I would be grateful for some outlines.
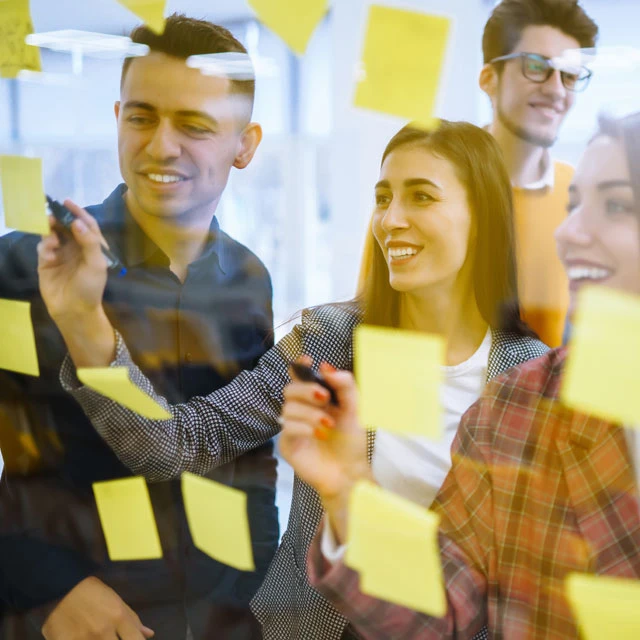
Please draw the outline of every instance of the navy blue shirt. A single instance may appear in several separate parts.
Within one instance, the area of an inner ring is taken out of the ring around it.
[[[219,632],[227,610],[238,616],[237,629],[243,628],[242,616],[262,579],[278,543],[278,523],[275,502],[276,465],[271,442],[211,472],[210,478],[246,490],[257,572],[240,572],[217,563],[194,548],[188,531],[178,481],[148,485],[165,555],[161,561],[109,562],[90,486],[93,482],[131,475],[96,433],[76,402],[61,389],[58,376],[67,349],[38,292],[36,248],[38,237],[14,232],[0,239],[0,298],[30,301],[41,374],[39,378],[0,371],[0,439],[5,465],[0,494],[0,596],[12,610],[26,610],[59,599],[87,575],[96,575],[110,585],[153,628],[156,619],[156,638],[178,639],[189,623],[196,639],[209,637],[214,627]],[[253,253],[221,231],[214,217],[203,253],[189,267],[183,283],[170,271],[168,257],[145,235],[129,213],[124,202],[125,185],[120,185],[102,204],[87,208],[97,220],[111,248],[127,266],[126,276],[109,275],[103,303],[112,324],[121,333],[135,361],[153,383],[156,391],[175,404],[212,392],[233,379],[242,369],[251,368],[273,343],[270,275]]]

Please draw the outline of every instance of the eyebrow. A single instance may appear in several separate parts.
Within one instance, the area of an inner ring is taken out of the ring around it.
[[[424,185],[430,186],[438,190],[442,190],[437,184],[430,180],[425,178],[412,178],[404,181],[404,187],[410,187]],[[389,189],[391,185],[388,180],[381,180],[375,184],[375,189],[381,188],[385,188]]]
[[[196,117],[208,121],[213,126],[218,126],[218,121],[206,112],[195,110],[180,110],[175,112],[176,115],[183,117]],[[141,101],[128,101],[124,104],[123,109],[138,109],[154,113],[158,110],[152,104]]]

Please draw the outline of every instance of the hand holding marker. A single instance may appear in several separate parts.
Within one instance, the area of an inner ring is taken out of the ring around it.
[[[57,201],[52,199],[47,194],[46,199],[50,211],[54,218],[69,232],[71,232],[71,226],[76,218],[66,207]],[[108,270],[116,273],[120,277],[126,274],[126,268],[112,251],[105,246],[101,245],[102,252],[106,259]]]

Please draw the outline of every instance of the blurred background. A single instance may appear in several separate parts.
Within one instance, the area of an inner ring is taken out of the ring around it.
[[[254,119],[262,124],[265,136],[255,159],[247,169],[233,173],[217,214],[223,229],[253,250],[265,263],[273,278],[277,337],[282,336],[295,312],[306,306],[350,298],[354,293],[360,254],[371,206],[381,153],[387,141],[405,122],[351,107],[354,82],[369,0],[332,0],[330,11],[315,33],[304,57],[295,56],[278,37],[259,24],[245,0],[168,0],[167,14],[176,11],[225,25],[245,44],[256,66],[257,90]],[[117,163],[114,101],[118,99],[121,60],[42,50],[43,76],[0,80],[0,152],[43,157],[46,192],[58,199],[69,197],[82,204],[100,203],[121,180]],[[437,111],[439,116],[485,124],[491,120],[489,100],[479,91],[477,80],[481,65],[481,34],[494,0],[378,0],[379,4],[448,15],[456,19]],[[640,104],[639,72],[621,62],[598,70],[585,94],[581,94],[566,120],[553,151],[555,157],[574,164],[595,126],[597,112],[602,108],[623,109],[629,104]],[[112,0],[30,0],[35,32],[75,29],[125,36],[138,22],[135,16]],[[638,0],[582,0],[582,5],[600,27],[600,47],[634,46],[637,42],[640,7]],[[281,462],[279,496],[282,525],[286,523],[290,499],[291,473]],[[0,209],[0,235],[7,232]]]

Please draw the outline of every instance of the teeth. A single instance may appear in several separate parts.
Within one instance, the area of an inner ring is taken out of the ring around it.
[[[390,258],[397,258],[407,256],[411,256],[417,254],[418,250],[414,248],[405,247],[401,248],[388,248],[388,254]]]
[[[155,182],[164,183],[169,183],[178,182],[184,179],[179,176],[164,174],[147,174],[148,178]]]
[[[570,267],[567,272],[568,278],[571,280],[578,280],[583,279],[598,280],[606,278],[610,276],[611,272],[605,269],[592,267],[578,266],[580,267]]]

